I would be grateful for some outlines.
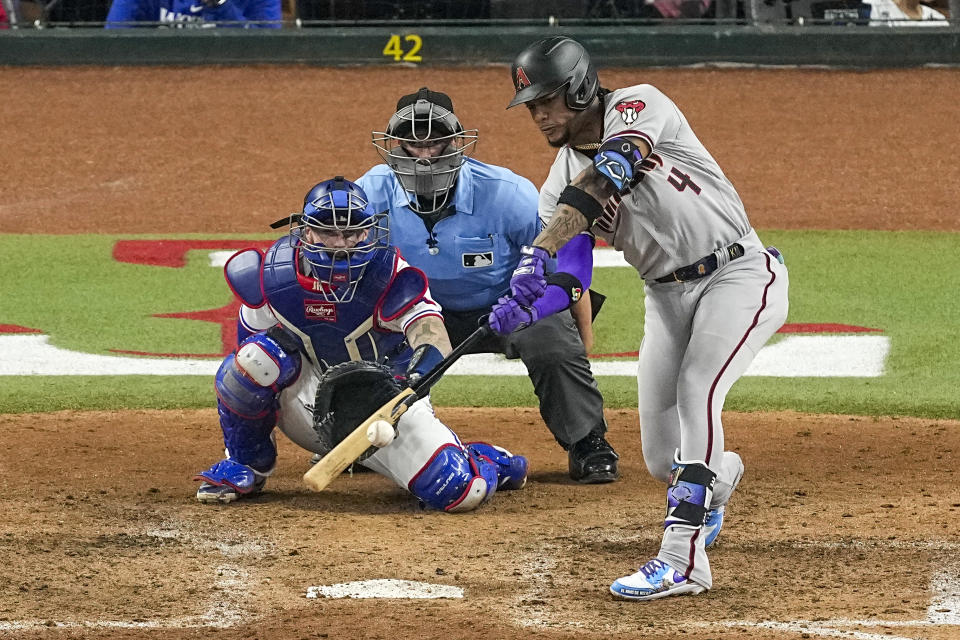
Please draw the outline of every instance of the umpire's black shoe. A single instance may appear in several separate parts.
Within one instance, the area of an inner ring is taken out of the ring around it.
[[[587,484],[595,484],[612,482],[618,479],[618,455],[599,430],[594,430],[571,447],[568,452],[570,477],[578,483]]]

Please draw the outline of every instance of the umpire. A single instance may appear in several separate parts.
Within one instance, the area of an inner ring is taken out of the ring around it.
[[[454,113],[452,101],[446,94],[425,88],[400,98],[384,132],[373,132],[373,142],[385,163],[374,167],[358,180],[376,211],[389,210],[392,244],[399,248],[405,260],[427,273],[432,297],[441,304],[447,330],[454,347],[464,340],[490,312],[499,297],[509,294],[511,273],[521,257],[521,248],[532,243],[542,227],[537,214],[538,192],[530,181],[504,168],[486,164],[469,157],[478,140],[477,129],[465,130]],[[604,437],[607,428],[603,415],[603,400],[592,374],[574,315],[569,311],[555,314],[530,327],[504,337],[494,336],[473,351],[477,353],[501,353],[524,362],[539,401],[541,416],[560,445],[568,452],[570,478],[583,484],[610,483],[618,478],[618,455]],[[579,323],[585,336],[589,336],[589,317]]]

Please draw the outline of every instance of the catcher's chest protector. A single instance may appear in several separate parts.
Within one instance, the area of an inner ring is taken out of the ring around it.
[[[317,356],[329,364],[351,360],[381,361],[384,354],[402,341],[404,335],[373,330],[372,318],[378,302],[393,278],[395,263],[395,250],[379,251],[366,268],[352,300],[346,303],[336,303],[325,300],[321,292],[312,288],[321,286],[316,280],[298,277],[296,266],[297,247],[291,247],[287,238],[280,238],[265,254],[262,273],[263,291],[269,304],[284,325],[291,325],[307,336]]]

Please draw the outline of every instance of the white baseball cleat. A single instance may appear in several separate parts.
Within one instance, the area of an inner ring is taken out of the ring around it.
[[[687,594],[692,595],[702,593],[705,588],[685,577],[668,564],[656,558],[646,563],[637,573],[617,579],[611,586],[610,590],[614,597],[626,600],[639,601],[652,600],[670,596]]]

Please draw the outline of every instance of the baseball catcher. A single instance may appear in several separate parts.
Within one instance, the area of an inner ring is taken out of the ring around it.
[[[289,232],[264,253],[250,248],[234,254],[224,267],[227,282],[242,303],[239,314],[237,349],[225,358],[216,375],[215,386],[226,457],[195,477],[201,482],[196,495],[201,503],[227,503],[261,493],[276,463],[275,426],[302,448],[323,456],[395,394],[406,381],[428,373],[451,349],[438,304],[432,299],[424,273],[406,264],[389,241],[387,215],[373,211],[362,188],[340,176],[315,185],[305,196],[302,211],[289,217]],[[464,443],[435,416],[427,396],[413,404],[399,419],[394,439],[361,455],[360,464],[395,481],[431,508],[453,512],[472,510],[492,497],[497,489],[520,489],[526,481],[527,459],[486,443]]]

